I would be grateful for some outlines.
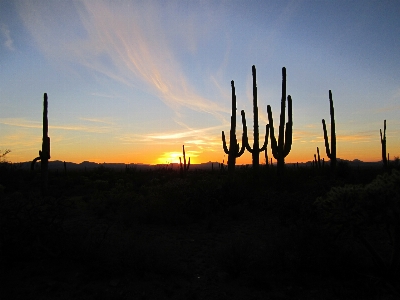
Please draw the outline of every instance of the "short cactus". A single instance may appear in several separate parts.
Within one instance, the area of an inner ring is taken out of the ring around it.
[[[183,154],[184,164],[182,164],[181,156],[180,158],[179,156],[180,164],[180,173],[182,177],[185,177],[189,169],[190,165],[190,158],[189,156],[188,164],[186,164],[186,158],[184,146],[183,144]]]

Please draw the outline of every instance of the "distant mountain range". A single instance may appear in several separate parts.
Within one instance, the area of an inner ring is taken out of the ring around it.
[[[126,168],[130,168],[144,170],[154,169],[161,168],[171,168],[177,170],[179,169],[179,163],[163,164],[153,165],[138,163],[125,164],[123,163],[97,163],[86,161],[78,164],[77,163],[67,162],[66,163],[67,170],[89,170],[101,167],[104,167],[117,170],[125,170]],[[350,167],[367,168],[380,168],[384,165],[381,161],[375,162],[364,162],[357,159],[352,161],[337,159],[338,163],[343,162],[347,163]],[[191,164],[190,167],[191,170],[197,169],[200,170],[211,170],[212,168],[217,169],[219,168],[219,162],[206,162],[208,163],[195,164]],[[49,161],[49,169],[63,171],[64,169],[64,162],[56,160],[57,161]],[[23,169],[30,169],[31,162],[14,163]],[[305,162],[299,163],[298,164],[299,167],[312,167],[312,161]],[[296,163],[287,163],[286,166],[296,166]],[[35,164],[35,168],[40,168],[40,162]],[[251,164],[247,165],[251,167]]]

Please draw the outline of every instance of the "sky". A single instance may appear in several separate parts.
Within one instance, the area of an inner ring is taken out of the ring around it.
[[[51,159],[79,163],[83,161],[158,164],[179,162],[183,144],[191,163],[228,161],[222,146],[221,131],[226,133],[228,144],[231,115],[231,79],[235,82],[237,105],[237,137],[240,144],[242,131],[240,111],[245,110],[250,146],[253,141],[252,65],[256,65],[259,115],[260,144],[264,143],[265,127],[268,123],[266,107],[271,106],[274,119],[275,133],[278,134],[281,96],[282,66],[287,69],[287,94],[293,98],[293,144],[285,162],[304,162],[312,160],[318,146],[322,157],[327,161],[321,120],[326,119],[330,138],[329,90],[332,90],[336,121],[337,157],[350,160],[381,161],[380,131],[386,119],[387,151],[391,157],[400,156],[400,1],[380,1],[326,1],[267,1],[160,1],[66,1],[16,1],[0,0],[0,150],[10,149],[7,159],[12,162],[32,161],[41,149],[43,94],[48,93],[49,135],[51,139]],[[246,151],[236,162],[240,164],[251,164],[251,154]],[[269,140],[268,155],[272,158]],[[265,161],[262,153],[259,161]]]

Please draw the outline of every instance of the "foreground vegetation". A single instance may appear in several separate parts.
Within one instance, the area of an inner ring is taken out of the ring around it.
[[[2,294],[11,298],[72,299],[260,299],[336,299],[341,298],[394,299],[400,295],[399,274],[400,250],[400,173],[397,165],[384,172],[377,169],[352,169],[344,163],[338,162],[335,176],[326,168],[286,168],[284,176],[277,177],[275,168],[260,168],[256,182],[251,168],[237,168],[234,174],[221,171],[189,171],[185,177],[171,169],[155,169],[151,171],[141,171],[134,169],[118,172],[103,167],[87,172],[49,172],[48,191],[45,197],[41,196],[40,173],[21,170],[13,165],[5,163],[0,164],[0,241]]]

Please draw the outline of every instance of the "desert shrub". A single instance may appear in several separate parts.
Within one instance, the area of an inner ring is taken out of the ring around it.
[[[33,193],[27,194],[20,192],[14,192],[6,195],[1,195],[0,200],[0,252],[5,260],[11,262],[16,260],[27,259],[34,257],[47,256],[56,256],[62,249],[62,240],[65,233],[62,226],[65,214],[65,207],[69,204],[59,199],[57,200],[51,197],[43,198]]]
[[[389,273],[393,275],[397,272],[400,258],[400,172],[393,170],[391,174],[386,173],[377,177],[377,178],[367,185],[346,185],[342,187],[335,187],[324,197],[318,198],[315,203],[320,211],[325,228],[334,234],[338,239],[351,238],[361,244],[370,255],[380,275]]]
[[[248,238],[244,237],[236,236],[232,236],[227,243],[219,246],[215,251],[213,256],[216,263],[222,271],[226,272],[230,278],[236,278],[245,274],[248,270],[254,259],[255,249],[256,249],[254,241]]]

